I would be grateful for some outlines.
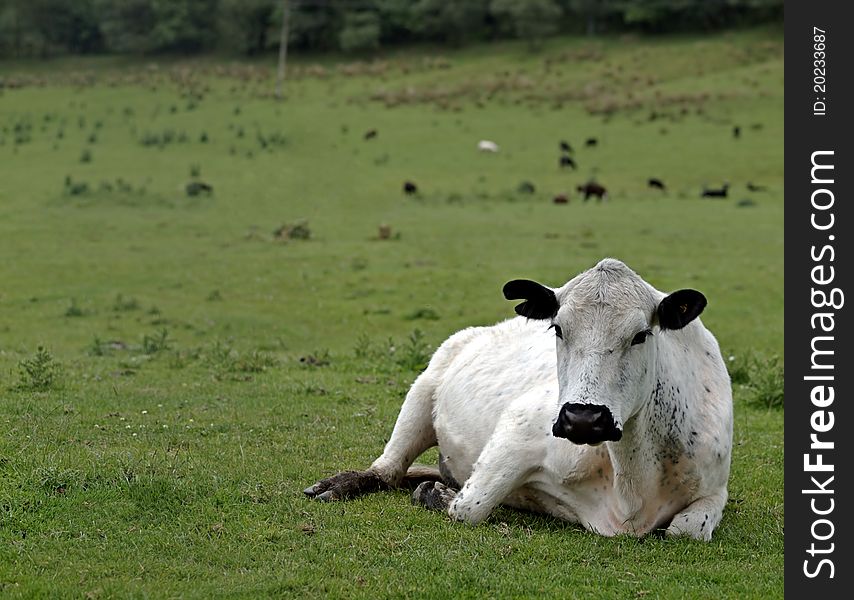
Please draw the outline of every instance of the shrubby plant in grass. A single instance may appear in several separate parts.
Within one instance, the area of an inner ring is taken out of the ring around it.
[[[751,352],[747,352],[737,356],[733,355],[729,356],[727,366],[733,386],[740,386],[745,389],[748,403],[756,407],[771,408],[782,408],[784,404],[784,365],[779,356],[763,357]]]
[[[153,355],[170,348],[170,342],[168,338],[168,330],[165,328],[154,334],[144,334],[142,342],[142,350],[144,354]]]
[[[71,301],[64,314],[67,317],[77,317],[84,316],[85,313],[82,308],[80,308],[76,301],[76,299],[72,298]]]
[[[16,388],[22,391],[47,391],[55,388],[58,384],[61,373],[61,367],[48,350],[40,345],[35,354],[31,357],[19,361],[19,381]]]

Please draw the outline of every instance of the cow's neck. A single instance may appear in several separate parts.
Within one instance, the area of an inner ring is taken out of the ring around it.
[[[642,509],[644,495],[653,470],[652,458],[655,454],[654,446],[644,432],[646,428],[643,422],[639,420],[638,415],[624,425],[622,437],[619,442],[607,442],[608,449],[614,474],[614,490],[617,495],[620,512],[627,517],[635,514]]]
[[[621,441],[607,443],[614,472],[614,486],[622,511],[628,516],[642,511],[644,498],[656,497],[655,493],[662,484],[661,474],[683,456],[685,407],[684,395],[677,390],[670,375],[659,366],[652,394],[641,410],[624,424]]]

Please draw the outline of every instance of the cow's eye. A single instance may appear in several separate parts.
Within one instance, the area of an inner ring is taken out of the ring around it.
[[[560,339],[563,339],[562,330],[560,326],[556,324],[552,324],[550,328],[554,329],[556,337]]]
[[[650,329],[646,329],[636,334],[632,340],[631,345],[635,345],[644,343],[648,336],[652,335],[652,331]]]

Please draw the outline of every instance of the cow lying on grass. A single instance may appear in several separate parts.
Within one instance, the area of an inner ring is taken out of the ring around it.
[[[732,438],[732,402],[730,381],[715,338],[697,318],[707,304],[702,293],[687,288],[668,295],[653,288],[619,260],[606,259],[556,290],[528,280],[512,280],[503,287],[507,299],[525,299],[515,309],[520,316],[489,327],[474,327],[460,331],[444,342],[409,390],[386,449],[367,471],[350,471],[322,480],[304,491],[309,496],[326,502],[399,486],[408,480],[424,479],[413,493],[413,502],[448,513],[454,519],[477,525],[501,504],[556,516],[608,536],[626,533],[639,536],[663,527],[670,534],[710,540],[726,502]],[[440,450],[439,471],[409,468],[420,453],[437,444]]]

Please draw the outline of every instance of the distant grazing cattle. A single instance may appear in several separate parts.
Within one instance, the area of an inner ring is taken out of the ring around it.
[[[595,196],[600,201],[607,198],[608,194],[606,188],[599,184],[594,182],[589,182],[585,184],[577,186],[576,190],[584,195],[584,200],[587,201],[590,197]]]
[[[585,144],[586,147],[593,147],[598,145],[598,139],[594,137],[591,137],[586,139]]]
[[[573,149],[569,143],[570,142],[564,141],[560,141],[559,146],[561,151],[568,153],[572,153]]]
[[[320,501],[335,501],[420,482],[412,494],[412,502],[448,514],[451,519],[474,525],[484,521],[499,504],[562,518],[603,536],[642,535],[664,528],[667,534],[709,541],[726,505],[732,445],[733,409],[730,379],[715,337],[697,318],[706,306],[706,298],[698,290],[659,291],[618,260],[606,259],[556,289],[530,280],[511,280],[502,289],[507,300],[524,300],[514,308],[520,316],[489,327],[470,327],[454,334],[442,344],[409,390],[385,450],[366,471],[347,471],[319,481],[303,492]],[[410,467],[418,456],[435,445],[439,448],[439,468]]]
[[[658,189],[666,192],[666,187],[664,183],[660,179],[654,178],[650,178],[648,181],[648,186],[651,188]]]
[[[740,137],[741,133],[741,129],[739,126],[735,126],[732,131],[733,135],[733,137],[737,139]]]
[[[418,190],[417,185],[413,182],[409,181],[405,181],[403,185],[403,190],[405,194],[409,195],[413,195],[417,194]]]
[[[482,140],[478,142],[478,150],[482,152],[488,152],[495,153],[499,151],[499,147],[495,142],[487,140]]]
[[[562,168],[568,167],[574,170],[578,167],[575,162],[570,156],[566,155],[562,155],[559,159],[559,166]]]
[[[725,183],[721,188],[716,189],[712,188],[712,189],[704,187],[700,197],[713,197],[726,198],[728,195],[729,184]]]
[[[556,204],[567,204],[569,203],[569,199],[567,195],[562,193],[558,194],[553,197],[553,203]]]
[[[366,140],[370,140],[375,138],[378,136],[378,132],[376,129],[372,129],[367,131],[364,135],[364,139]]]
[[[751,192],[762,192],[767,190],[767,187],[749,182],[746,185],[747,189]]]

